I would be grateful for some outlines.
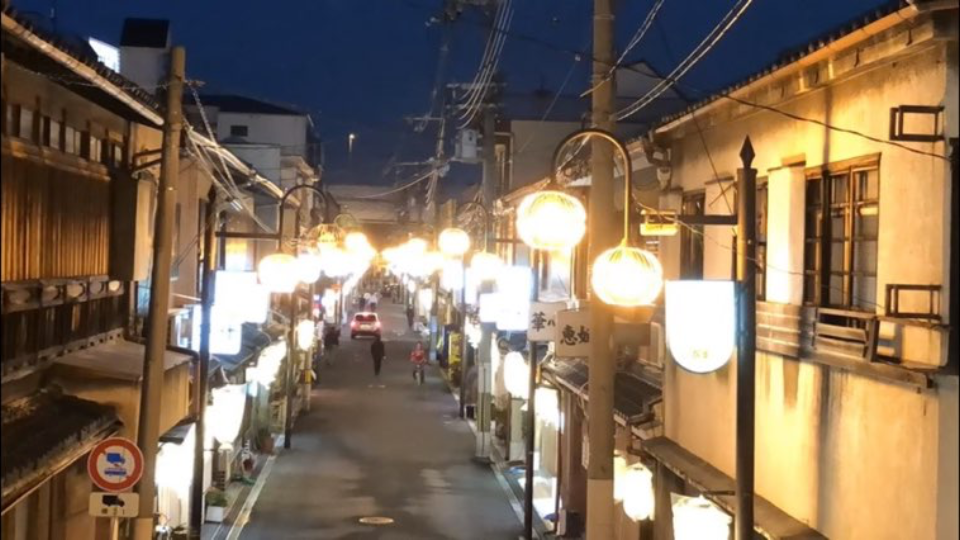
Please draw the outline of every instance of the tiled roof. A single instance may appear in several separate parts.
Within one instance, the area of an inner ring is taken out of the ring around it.
[[[664,125],[683,117],[763,78],[848,35],[888,16],[906,7],[911,3],[907,0],[887,0],[886,2],[866,13],[860,15],[838,27],[825,32],[813,40],[803,45],[789,49],[774,62],[754,74],[707,97],[675,113],[662,117],[656,125]]]
[[[2,479],[2,497],[4,509],[19,496],[48,476],[54,467],[67,465],[66,461],[79,459],[93,445],[115,429],[120,424],[114,408],[74,397],[50,392],[39,392],[28,397],[15,400],[1,406],[2,425],[0,475]]]
[[[614,393],[614,411],[628,423],[642,421],[652,413],[652,406],[661,399],[662,391],[658,388],[637,376],[625,371],[618,371],[615,376]],[[557,379],[570,390],[580,394],[586,399],[588,397],[589,365],[585,362],[578,359],[565,359],[555,358],[544,364],[543,370]]]
[[[101,63],[95,56],[91,56],[88,51],[79,49],[76,44],[52,31],[41,28],[35,25],[26,17],[17,12],[10,4],[4,1],[3,14],[15,20],[18,24],[50,45],[81,63],[91,68],[99,75],[118,87],[142,104],[156,111],[160,110],[159,105],[151,94],[134,83]]]

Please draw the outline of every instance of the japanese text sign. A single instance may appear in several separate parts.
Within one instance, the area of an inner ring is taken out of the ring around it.
[[[586,310],[562,310],[557,312],[556,323],[556,356],[561,357],[579,357],[586,358],[590,356],[591,341],[590,312]]]
[[[566,303],[562,302],[545,303],[537,302],[532,304],[531,308],[527,333],[529,341],[540,342],[555,341],[557,338],[557,315],[559,311],[566,308]]]

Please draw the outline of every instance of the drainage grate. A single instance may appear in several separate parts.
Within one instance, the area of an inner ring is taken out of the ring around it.
[[[359,519],[359,523],[365,525],[376,526],[380,526],[391,525],[395,523],[394,519],[387,517],[364,517]]]

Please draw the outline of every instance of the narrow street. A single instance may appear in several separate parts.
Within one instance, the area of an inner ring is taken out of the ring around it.
[[[374,378],[368,339],[350,340],[346,332],[334,365],[321,369],[319,388],[314,392],[312,411],[298,421],[291,449],[280,453],[240,538],[247,540],[300,539],[492,539],[517,538],[522,527],[491,468],[471,462],[475,438],[467,424],[457,418],[457,405],[436,367],[429,368],[426,383],[420,388],[413,382],[407,358],[416,338],[407,332],[401,306],[388,304],[381,307],[387,355],[379,383]],[[360,524],[363,517],[389,517],[394,524],[378,526]]]

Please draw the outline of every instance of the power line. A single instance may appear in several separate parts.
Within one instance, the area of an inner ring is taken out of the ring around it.
[[[674,85],[680,79],[685,75],[721,41],[752,4],[753,0],[739,0],[721,21],[687,57],[662,81],[652,90],[629,106],[615,114],[618,121],[629,117],[646,107]]]
[[[706,91],[680,81],[645,71],[630,65],[625,65],[620,68],[632,72],[644,77],[658,81],[668,81],[684,91],[715,99],[725,99],[741,105],[774,113],[793,120],[820,126],[828,130],[862,138],[878,144],[899,149],[916,154],[935,158],[949,162],[948,156],[913,148],[905,144],[880,138],[855,130],[841,127],[819,120],[805,117],[774,107],[754,102],[731,95],[738,89],[714,91]],[[571,55],[580,55],[594,62],[605,62],[596,58],[592,53],[559,46],[537,37],[514,31],[508,31],[508,35],[518,41],[528,42],[553,51]],[[404,4],[412,8],[421,9],[427,8],[411,0],[404,0]],[[471,24],[481,24],[469,22]]]

